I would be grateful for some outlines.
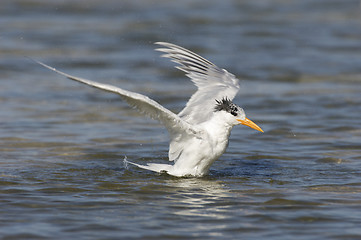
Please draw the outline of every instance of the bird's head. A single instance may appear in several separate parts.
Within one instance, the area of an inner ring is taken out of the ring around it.
[[[228,121],[233,125],[237,125],[242,124],[252,128],[259,131],[263,132],[263,130],[257,125],[246,117],[244,110],[240,107],[232,102],[231,100],[226,97],[220,100],[216,100],[216,105],[214,110],[215,112],[219,112],[223,111],[227,114],[225,116],[227,120]]]

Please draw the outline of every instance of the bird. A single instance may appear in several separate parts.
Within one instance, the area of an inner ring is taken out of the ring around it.
[[[176,63],[176,68],[184,72],[196,86],[197,90],[190,98],[183,110],[176,114],[161,105],[157,102],[142,94],[130,91],[111,85],[73,76],[58,70],[42,62],[32,59],[37,63],[71,80],[96,88],[117,94],[131,106],[144,115],[161,122],[168,131],[170,140],[168,157],[171,164],[157,163],[148,163],[144,165],[126,160],[126,162],[137,167],[159,173],[164,173],[177,177],[202,177],[208,174],[211,166],[226,150],[232,128],[237,125],[245,125],[261,132],[264,132],[258,125],[246,117],[245,111],[239,106],[232,102],[240,88],[239,80],[231,73],[219,67],[197,54],[187,49],[171,43],[163,42],[155,42],[159,47],[154,50],[161,52],[161,57],[169,58],[172,62]]]

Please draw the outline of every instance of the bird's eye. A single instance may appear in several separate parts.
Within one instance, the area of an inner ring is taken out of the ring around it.
[[[229,112],[234,116],[237,116],[238,114],[238,109],[234,106],[231,107]]]

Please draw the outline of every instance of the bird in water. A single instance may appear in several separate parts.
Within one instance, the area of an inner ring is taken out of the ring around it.
[[[60,71],[41,62],[34,60],[35,62],[72,80],[100,89],[118,94],[130,105],[138,110],[145,115],[153,119],[157,120],[165,126],[169,133],[170,141],[168,157],[173,164],[149,163],[143,165],[128,161],[126,162],[140,168],[149,170],[160,173],[166,173],[177,177],[188,176],[200,177],[207,174],[211,165],[224,153],[228,145],[229,138],[232,127],[241,124],[245,125],[259,131],[263,132],[263,130],[253,122],[247,118],[243,109],[232,102],[240,88],[238,79],[232,74],[191,51],[176,45],[164,42],[157,42],[156,44],[162,47],[155,49],[163,53],[163,57],[169,58],[174,62],[178,64],[177,68],[184,72],[198,88],[196,92],[190,98],[185,107],[179,114],[175,114],[147,96],[110,85],[97,82],[73,76]]]

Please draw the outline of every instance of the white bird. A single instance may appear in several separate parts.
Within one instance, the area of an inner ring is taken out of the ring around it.
[[[169,161],[173,161],[174,165],[168,164],[150,163],[143,165],[127,161],[129,163],[141,168],[161,173],[165,172],[170,175],[181,177],[182,176],[192,176],[199,177],[207,174],[212,163],[220,157],[225,151],[228,145],[229,137],[232,127],[241,124],[245,125],[262,132],[264,131],[253,122],[247,118],[243,109],[235,104],[231,101],[236,95],[239,89],[239,81],[234,75],[196,54],[184,48],[170,43],[162,42],[157,42],[154,44],[164,46],[155,50],[165,53],[161,56],[169,58],[174,62],[178,64],[177,68],[185,72],[186,74],[198,88],[187,103],[185,108],[178,114],[172,112],[153,100],[144,95],[137,93],[125,90],[121,88],[73,76],[57,70],[41,62],[34,60],[35,62],[72,80],[97,88],[107,91],[119,94],[128,104],[134,107],[144,114],[162,123],[167,129],[170,136],[169,157]]]

